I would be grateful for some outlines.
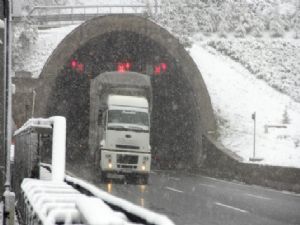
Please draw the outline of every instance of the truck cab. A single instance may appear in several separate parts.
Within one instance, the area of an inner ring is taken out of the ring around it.
[[[147,183],[150,171],[151,163],[150,128],[151,100],[152,100],[151,85],[149,77],[143,74],[131,72],[122,73],[114,72],[107,72],[100,75],[91,82],[90,105],[90,120],[89,145],[95,159],[95,164],[101,173],[101,178],[105,180],[108,178],[135,177],[142,178],[143,183]]]
[[[149,140],[150,136],[149,111],[147,99],[142,97],[115,95],[108,95],[107,110],[103,119],[102,119],[105,124],[104,134],[100,144],[101,148],[101,161],[100,166],[103,173],[108,176],[114,176],[110,174],[134,174],[143,176],[145,178],[150,170],[151,156],[151,152]]]

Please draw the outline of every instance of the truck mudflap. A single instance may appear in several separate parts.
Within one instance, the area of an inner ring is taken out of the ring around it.
[[[124,180],[141,184],[148,184],[149,177],[150,173],[146,172],[140,173],[128,173],[113,171],[103,171],[101,179],[102,179],[102,181],[106,182],[111,179]]]

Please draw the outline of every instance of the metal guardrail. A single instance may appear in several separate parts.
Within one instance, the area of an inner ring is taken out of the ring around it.
[[[37,23],[56,22],[61,22],[72,21],[70,22],[79,21],[84,21],[98,16],[110,14],[142,14],[150,10],[154,13],[158,13],[161,6],[157,4],[153,5],[136,4],[134,5],[98,5],[76,6],[37,6],[32,9],[25,17],[35,20]],[[15,22],[22,20],[22,16],[12,15]]]
[[[19,174],[14,174],[14,178],[13,186],[18,201],[17,208],[19,212],[19,220],[20,224],[33,225],[39,224],[44,225],[67,224],[88,225],[100,224],[107,225],[132,225],[136,224],[153,225],[175,225],[172,221],[165,216],[151,211],[136,205],[125,200],[114,196],[85,181],[71,176],[65,175],[65,161],[66,121],[64,117],[56,116],[45,119],[41,118],[34,118],[30,119],[19,129],[15,132],[14,136],[16,143],[15,163],[19,166],[18,170],[13,170]],[[48,149],[49,146],[45,144],[40,135],[48,135],[51,134],[52,138],[51,144],[52,148],[52,165],[41,163],[42,151]],[[48,170],[47,179],[41,168]],[[33,171],[36,170],[36,165],[38,165],[38,174],[34,176]],[[14,206],[14,200],[10,203]]]
[[[167,216],[154,212],[142,207],[136,205],[126,200],[112,195],[85,181],[78,178],[72,176],[66,175],[65,178],[65,183],[75,189],[81,193],[96,199],[105,203],[105,207],[108,207],[114,211],[109,210],[107,213],[117,214],[125,216],[124,218],[127,218],[128,225],[140,224],[141,225],[175,225]],[[114,224],[117,225],[122,224],[127,225],[127,223],[120,223],[116,222],[114,223],[110,223],[111,219],[106,222],[107,217],[103,216],[99,219],[104,225],[108,224]],[[85,214],[84,218],[91,218],[87,220],[89,221],[93,219],[92,218],[96,219],[99,212],[94,213]],[[52,166],[44,163],[40,166],[46,169],[50,172],[52,171]],[[84,208],[87,207],[86,204],[78,204],[78,208],[83,211],[85,211]],[[101,224],[99,223],[86,223],[84,224]],[[109,217],[113,219],[113,216]]]

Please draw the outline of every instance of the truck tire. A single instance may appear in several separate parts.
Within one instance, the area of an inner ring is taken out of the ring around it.
[[[101,171],[101,181],[102,183],[106,183],[108,181],[107,177],[107,173],[103,171]]]
[[[146,185],[148,184],[149,176],[149,174],[144,174],[146,175],[141,175],[140,180],[141,180],[141,184]]]

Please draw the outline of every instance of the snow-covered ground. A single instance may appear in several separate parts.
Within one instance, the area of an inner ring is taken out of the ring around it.
[[[256,112],[257,135],[256,138],[256,156],[264,160],[259,163],[266,164],[296,167],[300,167],[300,104],[296,102],[290,97],[275,90],[262,80],[258,79],[240,64],[205,44],[198,42],[190,49],[191,55],[198,66],[202,74],[210,94],[215,114],[218,120],[220,139],[224,146],[241,156],[246,163],[253,154],[253,121],[251,117],[252,113]],[[265,125],[281,125],[286,111],[290,124],[286,124],[287,128],[269,128],[267,134],[265,131]]]
[[[213,48],[206,42],[197,41],[190,50],[191,55],[198,66],[203,76],[211,97],[212,103],[219,126],[220,140],[225,147],[241,156],[245,162],[249,162],[249,157],[252,157],[253,145],[253,121],[251,118],[252,113],[256,111],[257,125],[256,150],[256,156],[264,159],[259,163],[284,166],[300,167],[300,104],[296,102],[290,97],[277,91],[261,79],[257,79],[251,72],[239,63],[224,55]],[[73,30],[77,25],[39,31],[39,37],[27,57],[23,57],[23,61],[17,69],[32,72],[33,77],[38,77],[47,59],[63,38]],[[289,121],[286,128],[270,128],[266,134],[264,125],[280,125],[287,117]],[[287,54],[285,60],[291,60]]]

